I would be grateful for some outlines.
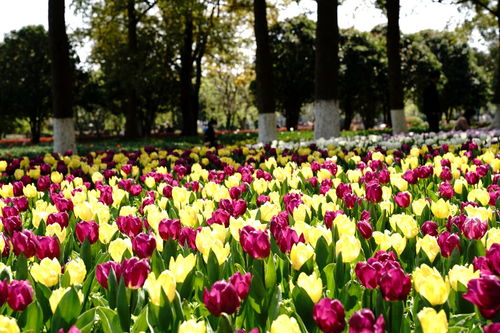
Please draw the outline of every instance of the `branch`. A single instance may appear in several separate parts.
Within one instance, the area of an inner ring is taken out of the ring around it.
[[[463,4],[468,3],[468,2],[478,6],[484,9],[496,17],[499,17],[499,12],[497,12],[491,8],[485,3],[481,0],[457,0],[453,2],[455,3],[453,4]],[[437,2],[441,3],[444,1],[442,0],[437,0]]]
[[[157,0],[153,0],[151,3],[148,1],[146,1],[146,2],[148,6],[147,8],[138,14],[137,21],[140,21],[143,16],[157,4]]]

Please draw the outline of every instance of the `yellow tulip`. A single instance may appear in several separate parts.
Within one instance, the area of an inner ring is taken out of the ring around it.
[[[490,196],[487,190],[483,188],[481,189],[474,189],[469,192],[467,198],[468,201],[478,201],[482,206],[486,206],[488,205],[490,200]]]
[[[53,259],[45,258],[39,263],[34,263],[30,270],[31,274],[36,281],[39,282],[48,287],[51,287],[59,283],[59,277],[61,273],[61,266],[56,258]]]
[[[345,263],[349,263],[355,260],[359,255],[361,248],[361,244],[359,240],[356,236],[342,236],[336,243],[336,253],[337,257],[342,252],[342,261]]]
[[[36,186],[35,186],[31,184],[27,184],[23,189],[23,194],[28,198],[34,198],[37,196],[38,192]]]
[[[458,194],[462,194],[463,190],[463,188],[467,186],[467,182],[463,179],[456,179],[454,183],[454,191]]]
[[[203,320],[199,321],[198,322],[192,319],[187,321],[182,322],[180,326],[179,327],[178,333],[206,333],[206,325],[204,321]]]
[[[70,289],[69,287],[67,288],[59,288],[54,290],[49,298],[49,302],[52,313],[55,313],[58,305],[63,297]],[[84,297],[82,292],[78,290],[77,294],[80,301],[80,303],[82,303]]]
[[[300,333],[301,331],[299,326],[295,318],[291,317],[291,318],[286,315],[287,314],[283,314],[274,320],[271,326],[271,330],[270,333],[281,333],[285,332],[290,333]]]
[[[121,262],[123,255],[127,249],[131,254],[133,253],[132,246],[131,242],[129,238],[123,239],[119,238],[114,240],[109,243],[108,251],[110,254],[113,261],[117,262]]]
[[[421,198],[421,199],[414,200],[411,204],[412,209],[415,215],[417,216],[421,216],[423,211],[427,205],[427,207],[429,207],[429,203],[425,198]]]
[[[7,166],[7,162],[5,161],[0,161],[0,172],[4,172],[6,170]]]
[[[290,259],[292,263],[292,268],[296,270],[300,270],[300,269],[304,263],[308,261],[310,258],[314,256],[314,249],[310,246],[312,245],[301,243],[297,243],[292,246],[290,254]]]
[[[397,231],[398,227],[407,239],[413,238],[417,235],[419,231],[418,226],[416,220],[412,216],[405,214],[397,214],[390,216],[389,221],[393,231]]]
[[[74,212],[77,217],[83,221],[89,221],[93,220],[94,216],[94,212],[92,208],[92,205],[88,202],[83,202],[74,206]]]
[[[446,314],[444,310],[440,310],[438,314],[435,309],[427,307],[421,310],[417,315],[421,325],[423,333],[444,333],[448,332],[448,323],[447,319]]]
[[[500,228],[490,228],[482,239],[482,241],[487,250],[489,250],[494,243],[500,243]]]
[[[421,249],[423,250],[429,259],[431,263],[433,262],[435,258],[440,252],[440,248],[435,237],[427,234],[422,238],[418,238],[417,241],[416,246],[416,250],[417,254],[419,253]]]
[[[64,243],[66,236],[67,233],[66,228],[62,228],[58,223],[54,223],[46,226],[45,235],[48,236],[52,236],[56,235],[58,238],[60,243]]]
[[[260,212],[261,220],[265,222],[269,222],[273,216],[277,215],[280,211],[281,210],[279,205],[274,203],[266,202],[260,208]]]
[[[317,276],[316,272],[314,272],[310,275],[308,275],[303,272],[298,276],[297,285],[305,290],[309,296],[313,303],[317,303],[321,299],[323,286],[321,278]]]
[[[192,253],[184,257],[180,253],[175,260],[172,256],[170,259],[169,266],[169,271],[172,272],[175,277],[177,283],[183,283],[188,274],[192,271],[196,264],[196,256]]]
[[[13,333],[20,333],[20,329],[16,321],[16,319],[1,315],[0,316],[0,332]]]
[[[450,207],[449,203],[441,198],[436,202],[432,202],[431,206],[431,210],[435,217],[443,219],[448,217],[450,214]]]
[[[111,240],[114,235],[118,230],[118,228],[116,224],[114,224],[100,223],[99,230],[99,241],[103,244],[108,244]]]
[[[470,266],[454,265],[448,273],[450,283],[452,288],[456,291],[458,290],[458,282],[467,287],[469,280],[479,278],[480,274],[480,271],[474,271],[474,268],[472,264],[468,265]]]
[[[159,306],[161,297],[161,290],[163,289],[169,301],[172,302],[175,297],[176,289],[176,283],[174,275],[168,270],[164,270],[156,279],[155,273],[151,272],[145,282],[144,287],[148,292],[151,301],[154,305]]]
[[[414,270],[413,274],[414,288],[423,297],[433,306],[440,305],[446,302],[448,298],[450,290],[450,284],[447,278],[443,279],[439,273],[436,268],[432,268],[425,264],[424,264]]]
[[[77,258],[77,259],[69,261],[66,266],[65,271],[69,272],[70,278],[70,284],[73,285],[78,284],[82,284],[85,279],[87,273],[85,264],[81,258]]]

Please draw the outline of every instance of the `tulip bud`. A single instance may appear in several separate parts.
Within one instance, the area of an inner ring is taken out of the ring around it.
[[[426,235],[430,235],[436,237],[438,234],[438,226],[436,222],[432,221],[427,221],[423,223],[421,227],[421,231],[424,236]]]
[[[461,231],[464,235],[466,238],[479,240],[480,239],[485,235],[487,230],[488,230],[488,223],[487,221],[483,221],[477,218],[473,218],[467,217],[464,222],[462,226]]]
[[[240,243],[244,251],[248,254],[255,259],[263,259],[268,257],[270,253],[271,247],[269,237],[266,231],[259,231],[250,226],[244,226],[240,231]]]
[[[196,322],[196,321],[192,319],[187,321],[182,322],[180,326],[179,327],[178,333],[206,333],[206,325],[204,321],[200,321]]]
[[[76,236],[79,242],[83,243],[86,239],[88,239],[90,244],[94,244],[98,239],[99,235],[99,225],[94,221],[82,221],[77,224],[75,230]]]
[[[407,296],[411,289],[411,282],[409,274],[405,274],[403,270],[399,268],[391,268],[381,273],[378,279],[378,283],[381,289],[382,295],[384,300],[391,301],[400,301],[405,300]]]
[[[370,264],[362,262],[357,262],[355,269],[355,273],[359,281],[364,287],[369,289],[373,289],[377,288],[378,284],[378,273],[376,268]]]
[[[443,231],[438,237],[438,244],[441,249],[441,255],[444,257],[449,257],[452,253],[455,248],[457,248],[460,252],[460,238],[456,234],[448,232],[449,231]]]
[[[57,237],[43,236],[37,236],[38,245],[37,250],[37,257],[40,261],[44,258],[50,258],[50,259],[59,257],[60,253],[60,246]]]
[[[499,301],[498,303],[500,292],[500,280],[498,277],[491,275],[484,275],[479,278],[470,280],[467,286],[468,288],[467,292],[463,294],[463,298],[476,305],[479,309],[482,315],[487,319],[493,318],[500,310]]]
[[[116,221],[119,230],[126,235],[130,237],[134,237],[138,235],[142,230],[143,226],[143,224],[140,218],[132,215],[128,215],[126,216],[119,216]]]
[[[245,299],[248,294],[250,287],[252,277],[251,273],[241,274],[241,272],[236,272],[236,273],[232,275],[229,281],[234,287],[240,299],[241,300]]]
[[[272,322],[271,326],[271,330],[270,333],[280,333],[284,332],[291,333],[300,333],[301,331],[297,322],[295,318],[291,317],[291,318],[286,315],[287,314],[282,314]]]
[[[28,230],[25,230],[20,232],[14,232],[12,239],[13,249],[15,256],[19,256],[22,252],[26,258],[33,257],[36,253],[36,251],[38,244],[36,237],[33,232]]]
[[[423,333],[444,333],[448,332],[448,322],[446,317],[446,313],[442,309],[438,314],[434,308],[424,307],[417,315],[417,316],[421,324],[422,329]]]
[[[223,312],[229,315],[235,313],[238,309],[240,305],[240,299],[235,288],[232,284],[225,281],[218,281],[214,283],[209,291],[205,287],[203,294],[203,301],[205,305],[212,315],[216,316],[220,316]]]
[[[500,244],[498,243],[494,243],[486,253],[486,257],[488,261],[490,269],[495,275],[500,276]]]
[[[150,234],[141,233],[132,239],[132,248],[135,254],[140,258],[150,258],[156,248],[156,241],[154,235]]]
[[[32,303],[33,299],[34,292],[28,280],[23,280],[19,281],[15,280],[10,283],[9,288],[7,300],[8,305],[15,311],[24,311],[28,305]]]
[[[345,326],[345,313],[344,309],[342,305],[337,299],[324,298],[314,305],[313,310],[313,318],[315,322],[318,326],[322,332],[329,333],[338,333],[343,331]]]
[[[407,192],[400,192],[395,195],[394,200],[398,206],[403,207],[405,208],[409,206],[411,202],[411,198],[409,193]]]
[[[6,302],[8,297],[9,283],[7,280],[2,280],[4,281],[0,281],[0,306],[1,306]]]
[[[52,213],[48,215],[46,223],[49,225],[56,223],[60,225],[62,227],[60,228],[65,228],[68,226],[69,220],[69,216],[67,212],[59,212],[55,213]]]
[[[373,230],[372,226],[368,220],[362,220],[358,222],[357,221],[356,227],[357,225],[357,229],[364,239],[368,239],[372,237]]]
[[[137,289],[142,287],[150,271],[150,266],[147,259],[143,259],[139,260],[138,258],[134,257],[129,259],[125,259],[121,265],[121,273],[125,283],[126,287],[133,289]]]
[[[349,321],[349,333],[383,333],[385,330],[385,323],[383,315],[380,315],[376,321],[373,312],[369,309],[363,309],[358,311],[353,314]]]
[[[179,220],[177,219],[164,219],[159,222],[159,224],[158,229],[160,237],[164,240],[172,239],[177,240],[181,231],[181,224]]]
[[[108,289],[108,281],[109,275],[111,270],[113,270],[117,280],[118,281],[121,275],[121,267],[120,263],[115,262],[111,261],[109,261],[102,264],[97,265],[96,270],[96,278],[99,283],[104,289]]]

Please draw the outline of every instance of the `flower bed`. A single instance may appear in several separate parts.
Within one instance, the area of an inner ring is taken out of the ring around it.
[[[185,150],[145,148],[139,151],[93,152],[85,156],[67,154],[0,160],[0,199],[2,235],[0,239],[0,331],[69,332],[168,332],[321,332],[394,332],[499,331],[500,307],[500,153],[497,132],[469,132],[465,134],[416,135],[405,137],[358,137],[308,143],[276,143],[272,146],[197,148]]]

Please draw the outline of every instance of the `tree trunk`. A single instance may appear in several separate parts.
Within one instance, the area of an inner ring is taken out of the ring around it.
[[[286,128],[289,130],[293,129],[297,130],[300,115],[301,107],[301,102],[297,103],[296,101],[291,101],[293,102],[288,103],[285,105],[286,123]]]
[[[497,60],[496,58],[497,64],[497,69],[496,73],[497,79],[494,96],[494,103],[496,107],[495,116],[490,128],[495,129],[500,129],[500,0],[499,0],[497,6],[497,12],[496,17],[498,29],[498,36],[499,40],[497,42]]]
[[[72,104],[73,100],[73,79],[69,56],[69,41],[66,33],[65,18],[65,0],[49,0],[48,20],[49,22],[49,46],[51,62],[52,82],[53,112],[54,112],[53,123],[54,152],[63,153],[69,150],[76,151],[75,135]]]
[[[41,129],[41,121],[40,119],[38,110],[37,109],[36,115],[32,117],[31,117],[30,121],[31,135],[31,143],[36,144],[40,143]]]
[[[399,16],[400,2],[399,0],[386,0],[386,8],[388,21],[387,32],[387,50],[388,58],[389,80],[389,90],[390,94],[389,98],[391,113],[391,118],[393,134],[405,133],[408,132],[404,111],[403,90],[401,68],[400,41]]]
[[[350,127],[354,114],[351,103],[348,101],[345,106],[345,120],[343,126],[343,130],[350,130]]]
[[[338,48],[339,33],[337,12],[338,6],[338,0],[317,0],[318,5],[317,14],[316,39],[315,89],[315,101],[313,107],[313,111],[315,115],[314,135],[315,139],[323,138],[328,139],[334,137],[338,137],[340,133],[338,94],[338,73],[339,63]]]
[[[128,45],[128,80],[126,90],[127,101],[125,133],[125,136],[130,139],[134,139],[141,136],[140,126],[140,122],[138,118],[137,91],[135,86],[136,82],[136,66],[138,45],[137,38],[137,23],[138,25],[137,15],[135,7],[135,0],[128,0],[127,5],[127,14],[128,18],[127,23]]]
[[[267,16],[266,15],[267,9],[265,0],[254,0],[254,28],[256,43],[256,93],[257,105],[259,112],[259,133],[258,142],[267,143],[277,139],[276,123],[275,104],[273,93],[273,82],[272,61],[269,42]]]
[[[184,39],[181,54],[180,89],[181,87],[181,107],[183,122],[182,134],[192,136],[197,134],[197,112],[194,97],[194,89],[192,81],[193,71],[193,52],[192,48],[193,44],[193,20],[190,12],[186,14],[185,21]]]

